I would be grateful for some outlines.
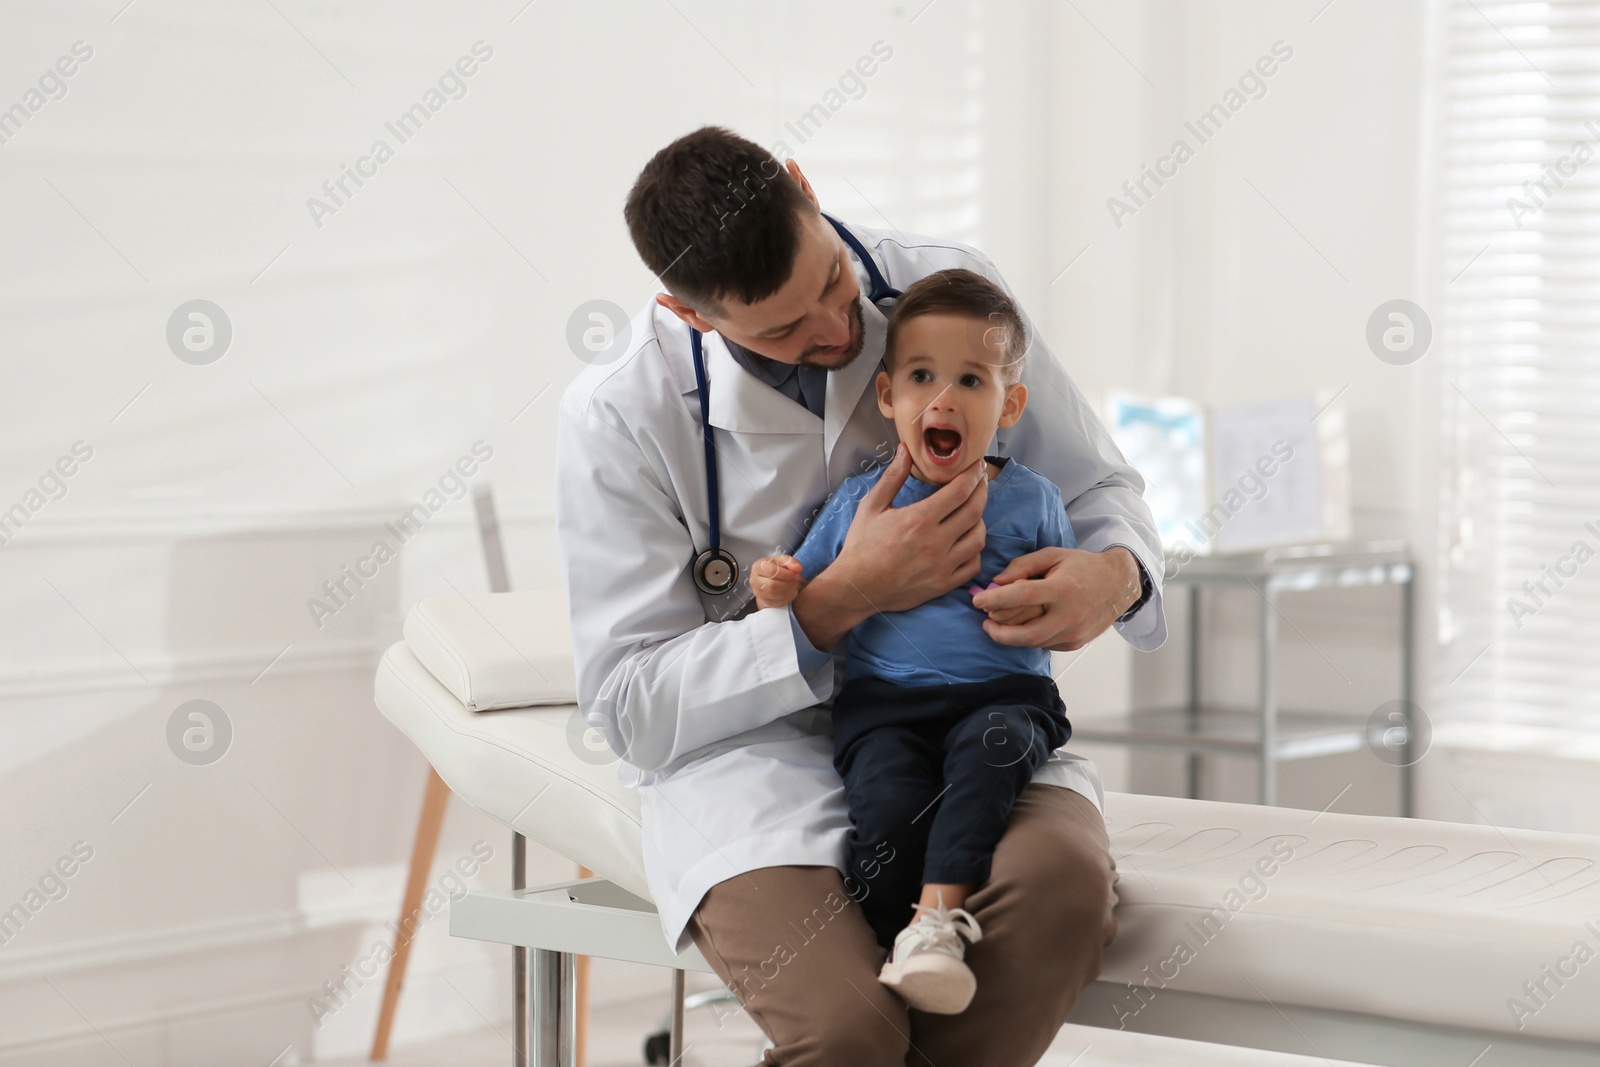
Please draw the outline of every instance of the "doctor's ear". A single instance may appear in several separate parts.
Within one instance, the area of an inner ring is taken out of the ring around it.
[[[875,381],[879,410],[884,417],[892,420],[894,415],[893,408],[891,382],[890,375],[885,371],[879,370]]]
[[[784,165],[787,171],[800,187],[805,196],[820,210],[820,205],[817,197],[797,162],[791,158]]]
[[[702,333],[717,332],[717,327],[692,306],[667,293],[657,293],[656,300],[658,304],[670,311],[692,328]]]

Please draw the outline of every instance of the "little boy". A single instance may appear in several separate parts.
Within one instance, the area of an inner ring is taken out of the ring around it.
[[[997,429],[1017,424],[1028,397],[1020,378],[1026,345],[1021,315],[1003,290],[976,273],[956,268],[935,273],[908,287],[893,309],[877,391],[879,407],[911,454],[911,474],[892,502],[897,508],[925,498],[975,463],[985,462],[989,480],[979,581],[906,611],[876,614],[851,631],[846,656],[847,680],[833,704],[834,763],[844,782],[853,828],[847,839],[848,871],[858,878],[877,868],[861,905],[880,942],[891,951],[879,977],[916,1009],[943,1014],[961,1013],[975,994],[975,977],[965,963],[962,935],[975,942],[982,930],[963,906],[970,892],[988,878],[992,854],[1007,825],[1011,807],[1034,773],[1071,734],[1045,650],[1002,646],[988,636],[971,598],[1015,558],[1046,547],[1077,547],[1058,488],[1042,476],[1010,459],[984,457]],[[751,569],[751,582],[758,608],[783,607],[839,554],[861,498],[884,474],[881,468],[847,479],[828,500],[796,554],[762,558]],[[994,617],[1004,623],[1030,621],[1041,609],[1027,608]],[[877,850],[886,841],[893,849],[886,863]],[[911,925],[902,926],[906,906],[915,908]]]

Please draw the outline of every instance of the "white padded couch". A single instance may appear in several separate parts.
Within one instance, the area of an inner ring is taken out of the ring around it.
[[[1100,982],[1082,999],[1076,1022],[1378,1064],[1600,1064],[1600,838],[1112,793],[1105,800],[1119,876],[1119,931]],[[510,593],[425,600],[407,617],[405,640],[387,650],[378,669],[375,696],[380,710],[419,747],[448,785],[469,804],[647,900],[642,864],[637,795],[617,784],[615,764],[586,748],[570,694],[571,667],[560,600],[548,594]],[[468,709],[536,701],[547,706],[485,712]]]

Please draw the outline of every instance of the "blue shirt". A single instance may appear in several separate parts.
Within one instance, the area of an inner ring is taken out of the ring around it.
[[[1051,675],[1049,650],[1004,646],[992,640],[981,627],[988,615],[974,606],[966,585],[907,611],[878,613],[851,631],[845,660],[849,678],[872,677],[907,687],[981,682],[1010,674]],[[1077,547],[1058,487],[1041,475],[1011,459],[990,481],[984,516],[986,535],[976,586],[986,587],[1013,559],[1046,547]],[[813,578],[837,557],[862,497],[882,478],[885,467],[848,478],[827,501],[795,555],[807,579]],[[898,508],[926,498],[939,488],[911,476],[896,495],[891,505]]]

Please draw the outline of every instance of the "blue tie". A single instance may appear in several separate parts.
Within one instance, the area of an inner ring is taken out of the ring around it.
[[[818,417],[823,417],[824,413],[828,373],[825,369],[809,366],[803,366],[797,369],[804,406]]]
[[[809,366],[789,365],[787,372],[773,384],[784,395],[800,404],[813,414],[823,417],[828,373],[825,369]]]

